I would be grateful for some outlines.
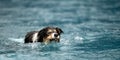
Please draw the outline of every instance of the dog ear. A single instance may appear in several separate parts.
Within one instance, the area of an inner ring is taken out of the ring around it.
[[[61,31],[63,30],[57,27],[56,28],[56,29],[59,34],[63,33],[65,32]]]
[[[47,34],[46,35],[47,29],[43,28],[45,29],[43,29],[38,32],[38,38],[39,36],[38,41],[39,42],[43,42],[43,39]]]

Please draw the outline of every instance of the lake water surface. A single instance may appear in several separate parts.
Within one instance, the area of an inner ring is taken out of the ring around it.
[[[0,0],[0,60],[120,60],[120,0]],[[61,28],[64,32],[61,37],[61,42],[57,44],[53,43],[48,45],[41,45],[40,43],[26,44],[23,43],[24,37],[27,32],[35,30],[39,30],[47,26],[56,26]]]

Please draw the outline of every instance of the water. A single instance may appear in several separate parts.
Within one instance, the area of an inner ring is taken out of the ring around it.
[[[0,0],[0,60],[120,60],[120,1],[118,0],[33,0]],[[61,42],[57,44],[51,43],[53,44],[47,45],[43,45],[39,43],[29,44],[24,44],[23,41],[24,37],[27,32],[35,30],[39,30],[47,26],[56,26],[61,28],[64,32],[61,37]]]

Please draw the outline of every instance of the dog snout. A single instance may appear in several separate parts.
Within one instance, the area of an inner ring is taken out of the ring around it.
[[[58,34],[54,34],[54,37],[58,37]]]

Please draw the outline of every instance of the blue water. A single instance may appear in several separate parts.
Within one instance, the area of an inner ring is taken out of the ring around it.
[[[120,60],[120,0],[0,0],[0,60]],[[27,32],[35,30],[39,30],[47,26],[56,26],[61,28],[64,32],[61,37],[61,42],[57,44],[53,43],[48,45],[43,45],[39,43],[27,44],[23,44],[24,37]]]

